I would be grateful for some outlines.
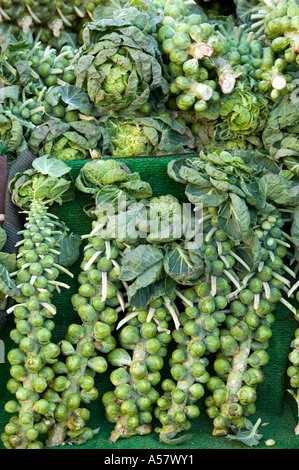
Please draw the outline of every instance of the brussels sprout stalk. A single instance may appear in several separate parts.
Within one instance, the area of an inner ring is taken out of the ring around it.
[[[281,302],[296,313],[296,309],[283,298],[282,293],[284,287],[290,285],[288,280],[282,274],[283,258],[287,253],[286,249],[276,251],[277,244],[273,242],[272,234],[280,231],[283,221],[277,225],[277,221],[282,221],[277,210],[274,218],[259,216],[256,234],[262,238],[264,249],[262,255],[263,262],[259,264],[253,276],[248,274],[247,280],[230,304],[231,315],[226,320],[227,331],[223,334],[223,338],[230,338],[229,344],[234,344],[234,348],[224,348],[214,363],[214,368],[220,381],[215,389],[211,385],[210,390],[214,393],[206,399],[207,413],[213,420],[214,427],[213,436],[227,435],[235,428],[244,429],[247,425],[248,417],[256,411],[256,387],[264,378],[260,367],[268,363],[269,357],[267,353],[268,341],[272,335],[271,326],[275,319],[274,314],[277,303]]]
[[[288,390],[289,392],[294,398],[298,407],[298,417],[299,415],[299,397],[298,393],[299,387],[299,347],[298,349],[299,341],[298,342],[299,334],[299,329],[297,328],[294,334],[294,339],[292,343],[292,349],[288,356],[289,361],[290,365],[287,370],[287,374],[290,380],[290,385],[292,388]],[[299,435],[299,422],[294,429],[295,435]]]
[[[120,438],[128,438],[135,435],[145,435],[151,433],[151,427],[153,408],[160,394],[153,388],[162,380],[160,372],[164,363],[163,359],[167,352],[167,346],[171,339],[170,331],[168,329],[168,322],[171,318],[167,308],[163,306],[163,298],[154,299],[148,310],[128,311],[126,316],[118,325],[117,329],[121,328],[119,334],[120,345],[125,349],[118,348],[108,354],[108,360],[115,368],[111,374],[110,379],[115,387],[114,391],[105,393],[102,398],[108,421],[115,423],[115,427],[110,436],[110,442],[114,443]],[[127,352],[132,349],[132,356]]]
[[[239,75],[239,73],[235,72],[229,63],[224,59],[220,57],[217,57],[213,59],[217,70],[218,78],[221,89],[224,94],[228,94],[232,92],[234,88],[236,83],[236,79]]]
[[[114,232],[110,232],[110,226],[114,220],[107,207],[101,203],[101,191],[117,190],[121,191],[118,187],[123,182],[130,179],[131,175],[128,169],[121,164],[112,160],[105,161],[92,161],[83,167],[76,181],[78,188],[89,193],[90,187],[98,186],[95,190],[95,213],[97,218],[92,223],[92,228],[88,238],[80,273],[78,279],[80,286],[77,293],[72,296],[72,303],[81,320],[81,324],[71,324],[61,345],[62,354],[66,356],[64,373],[68,386],[62,390],[58,407],[60,411],[59,421],[52,429],[47,441],[47,447],[60,446],[65,442],[76,444],[82,444],[94,436],[91,429],[85,426],[89,416],[85,408],[81,408],[81,404],[88,404],[98,397],[98,391],[94,384],[94,373],[104,373],[107,369],[108,365],[104,355],[114,350],[116,346],[116,340],[112,334],[118,320],[119,310],[123,311],[126,305],[122,296],[121,290],[123,286],[119,279],[119,265],[122,252],[128,248],[119,240]],[[129,198],[131,204],[136,202],[132,193]],[[133,245],[137,242],[132,240],[128,246]],[[119,216],[124,215],[124,211]]]
[[[49,215],[47,203],[53,203],[56,198],[62,202],[63,194],[69,189],[71,181],[61,177],[71,170],[65,165],[57,167],[58,177],[53,178],[50,187],[46,192],[48,201],[45,201],[45,191],[40,191],[50,178],[44,168],[43,173],[38,171],[40,159],[36,159],[34,163],[35,168],[16,175],[10,183],[9,188],[11,192],[13,202],[21,208],[30,207],[25,211],[28,215],[22,233],[23,238],[18,245],[17,265],[19,269],[16,274],[16,281],[17,291],[13,297],[17,303],[6,312],[14,314],[16,327],[10,333],[11,339],[19,346],[8,353],[8,359],[11,364],[11,378],[7,385],[9,391],[15,395],[16,400],[7,403],[5,410],[13,414],[18,410],[18,415],[11,418],[1,438],[6,448],[25,449],[42,448],[43,444],[39,439],[41,435],[46,434],[54,423],[55,402],[43,397],[51,386],[51,382],[55,375],[53,367],[57,361],[60,350],[59,346],[51,341],[52,331],[55,325],[53,320],[57,312],[52,300],[53,292],[58,285],[62,287],[70,287],[58,281],[59,270],[55,268],[55,258],[61,247],[56,234],[61,235],[59,219]],[[63,191],[59,189],[61,183],[64,187]],[[43,407],[38,406],[42,399]]]
[[[188,54],[198,60],[202,59],[204,57],[210,57],[213,55],[214,51],[212,47],[208,44],[207,44],[203,42],[201,43],[193,43],[188,51]]]

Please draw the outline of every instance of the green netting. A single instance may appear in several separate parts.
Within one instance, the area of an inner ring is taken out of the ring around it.
[[[297,423],[297,408],[294,400],[288,392],[289,384],[289,379],[286,374],[286,370],[289,365],[288,359],[294,332],[298,325],[290,312],[282,306],[276,311],[276,320],[273,326],[273,333],[268,351],[271,359],[269,364],[263,368],[265,379],[258,387],[257,412],[251,417],[254,422],[259,418],[268,425],[260,428],[263,437],[259,448],[265,448],[264,442],[270,438],[276,441],[275,449],[299,449],[299,436],[295,436],[294,429]],[[96,449],[171,449],[164,444],[158,442],[158,435],[154,431],[151,435],[120,440],[115,444],[110,444],[108,438],[114,426],[106,421],[103,405],[100,398],[89,406],[91,413],[90,426],[95,429],[100,428],[93,440],[88,442],[83,448]],[[139,172],[142,178],[151,184],[155,195],[172,194],[181,200],[185,200],[184,193],[184,187],[170,179],[167,175],[167,163],[173,159],[170,157],[157,158],[123,159],[132,171]],[[212,437],[212,423],[205,413],[203,398],[199,403],[201,414],[193,423],[192,431],[192,438],[180,446],[177,450],[186,449],[248,449],[243,445],[229,440],[224,437]],[[73,280],[66,276],[60,280],[72,286],[69,290],[64,290],[61,295],[56,294],[54,301],[58,309],[56,320],[56,328],[53,336],[54,342],[63,339],[69,323],[78,321],[77,313],[72,309],[70,298],[77,291],[78,285],[76,278],[80,271],[81,257],[72,269],[75,276]],[[73,232],[81,234],[89,233],[92,221],[83,213],[83,207],[91,201],[90,196],[77,192],[75,201],[53,209],[66,223]],[[4,411],[4,403],[13,397],[6,389],[6,383],[9,378],[9,364],[7,360],[5,364],[0,364],[0,432],[1,434],[10,416]],[[104,374],[97,374],[96,381],[100,396],[105,392],[113,388],[109,380],[111,368]],[[5,344],[6,354],[14,345],[9,336],[9,332],[14,326],[13,317],[9,317],[4,331],[0,334],[0,338]],[[76,177],[81,167],[86,161],[68,162],[72,170],[72,176]],[[163,371],[166,378],[171,376],[166,366]],[[160,424],[157,421],[153,421],[153,429]]]

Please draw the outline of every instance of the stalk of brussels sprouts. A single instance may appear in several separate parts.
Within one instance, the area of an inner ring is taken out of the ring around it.
[[[56,407],[56,401],[47,396],[51,382],[55,376],[55,368],[61,348],[51,340],[52,332],[55,327],[54,319],[57,312],[52,300],[54,290],[69,286],[57,280],[61,272],[71,274],[67,269],[55,262],[60,252],[59,238],[62,225],[57,217],[50,213],[48,205],[56,201],[62,202],[70,188],[71,180],[62,177],[71,170],[64,164],[56,166],[56,161],[48,162],[53,171],[55,166],[57,176],[51,176],[46,162],[42,159],[36,159],[33,164],[34,169],[28,170],[22,174],[18,173],[9,184],[13,202],[27,215],[24,229],[19,234],[23,236],[18,243],[17,270],[14,274],[16,280],[17,292],[13,299],[17,302],[6,312],[14,314],[15,328],[10,331],[10,337],[16,344],[16,348],[9,350],[8,359],[11,365],[11,377],[7,385],[8,390],[15,395],[15,400],[9,400],[4,409],[13,415],[6,427],[1,439],[7,449],[25,449],[42,448],[43,444],[40,436],[46,434],[55,421],[54,415]]]
[[[236,78],[242,74],[239,72],[234,70],[232,66],[224,59],[222,57],[218,57],[214,59],[215,65],[221,90],[224,94],[228,94],[232,92],[235,87],[236,82]]]
[[[72,298],[72,303],[80,318],[82,324],[70,324],[65,338],[61,343],[62,354],[66,356],[65,377],[69,385],[66,389],[62,390],[60,406],[65,412],[61,414],[59,422],[50,432],[47,447],[60,446],[67,438],[76,444],[80,435],[80,445],[94,435],[86,432],[86,420],[82,418],[77,420],[77,414],[85,412],[85,408],[80,408],[81,403],[87,404],[98,398],[98,392],[94,384],[94,373],[104,373],[107,369],[107,360],[99,354],[107,354],[116,347],[116,340],[112,334],[118,319],[119,311],[124,311],[125,305],[121,290],[124,286],[118,280],[118,266],[120,253],[125,248],[119,243],[101,238],[99,234],[103,226],[102,219],[93,223],[92,232],[95,234],[90,236],[84,251],[84,258],[81,265],[82,271],[77,278],[80,284],[78,291]]]
[[[219,33],[216,26],[211,23],[203,23],[198,15],[180,16],[171,21],[166,19],[160,23],[156,37],[165,60],[168,64],[167,68],[170,76],[173,81],[170,85],[170,93],[179,95],[176,100],[177,107],[184,111],[194,107],[197,112],[203,111],[208,107],[206,102],[215,97],[216,86],[219,85],[221,92],[226,94],[231,92],[234,88],[237,77],[241,75],[240,71],[235,69],[223,56],[226,50],[227,38]],[[215,81],[215,87],[211,88],[206,82],[210,79]],[[202,87],[207,87],[202,96]]]
[[[209,363],[209,355],[219,350],[220,346],[221,325],[225,322],[230,311],[228,297],[236,289],[237,277],[233,277],[230,272],[235,260],[231,254],[233,245],[226,235],[219,229],[218,220],[215,208],[203,210],[203,228],[204,234],[202,250],[205,258],[206,271],[199,283],[183,291],[183,304],[186,310],[179,315],[180,327],[172,333],[173,338],[178,345],[172,354],[170,361],[172,379],[167,379],[162,382],[163,396],[158,399],[155,414],[163,426],[157,429],[161,441],[171,444],[178,442],[174,437],[178,434],[191,429],[191,420],[199,416],[199,409],[196,402],[205,394],[203,384],[210,382],[210,375],[206,368]]]
[[[291,1],[288,1],[284,3],[277,5],[276,8],[266,15],[264,22],[264,31],[266,38],[270,41],[272,50],[283,55],[288,61],[297,63],[297,55],[299,50],[298,45],[299,41],[298,40],[299,25],[298,18],[298,5]]]
[[[234,85],[235,80],[238,76],[246,82],[248,76],[253,79],[251,86],[254,90],[258,90],[274,101],[293,90],[289,73],[284,73],[287,66],[292,60],[289,53],[283,58],[279,49],[278,39],[270,45],[265,45],[261,38],[255,39],[254,33],[247,28],[245,23],[238,26],[229,18],[224,24],[219,26],[217,33],[226,44],[220,58],[215,58],[220,74],[220,85],[223,78],[223,93],[225,93],[225,87],[227,82],[229,91]]]
[[[259,215],[255,229],[255,233],[262,244],[261,259],[256,270],[251,271],[243,280],[243,285],[230,300],[231,315],[227,316],[220,338],[221,345],[214,364],[214,368],[217,377],[212,377],[207,386],[212,394],[206,398],[207,415],[213,420],[214,429],[212,434],[216,436],[234,433],[234,429],[245,429],[248,417],[256,412],[257,385],[264,380],[264,374],[260,368],[269,362],[269,356],[267,350],[272,333],[271,327],[275,319],[275,311],[279,302],[289,307],[292,312],[297,313],[290,303],[283,299],[283,291],[289,292],[291,282],[285,276],[285,268],[283,259],[287,256],[287,243],[282,231],[284,222],[278,209],[268,216]],[[295,276],[288,267],[286,272]]]
[[[151,425],[154,407],[159,397],[159,392],[154,388],[161,380],[161,370],[164,364],[164,358],[167,353],[167,346],[172,339],[168,326],[171,316],[167,309],[163,305],[163,299],[159,297],[151,301],[147,310],[128,310],[127,316],[118,324],[119,334],[119,342],[123,349],[117,348],[108,354],[108,361],[115,367],[110,376],[110,380],[115,387],[113,391],[105,393],[102,398],[108,421],[116,424],[109,440],[114,443],[120,438],[128,438],[134,435],[145,435],[151,433],[152,429]],[[127,351],[132,349],[132,355]]]
[[[296,402],[299,410],[299,392],[298,394],[299,386],[299,360],[298,347],[299,329],[297,328],[294,333],[294,339],[292,343],[292,349],[288,356],[289,361],[291,365],[287,369],[287,374],[289,378],[290,382],[291,389],[288,390],[294,398]],[[294,432],[297,436],[299,433],[299,425],[297,422]],[[297,301],[299,296],[297,292]]]
[[[276,100],[287,93],[292,91],[291,80],[288,73],[284,74],[282,72],[288,64],[298,64],[298,29],[299,25],[298,18],[298,5],[292,1],[275,4],[265,4],[262,9],[259,4],[251,9],[250,22],[250,28],[254,33],[254,37],[267,40],[267,45],[263,49],[261,67],[258,66],[254,76],[258,81],[258,86],[261,91],[266,92],[270,92],[271,99]]]
[[[103,356],[112,352],[116,346],[116,340],[113,334],[120,313],[125,311],[126,284],[119,280],[121,257],[124,251],[130,249],[138,242],[138,238],[121,242],[114,231],[110,231],[110,225],[114,219],[107,197],[110,190],[115,197],[115,191],[122,192],[119,188],[122,182],[129,181],[127,188],[129,188],[131,175],[127,167],[113,160],[88,162],[81,170],[76,183],[81,190],[89,192],[94,184],[99,186],[94,191],[96,202],[94,213],[97,219],[92,222],[92,229],[89,235],[83,235],[83,239],[88,239],[81,265],[82,270],[78,277],[79,286],[78,291],[72,298],[72,303],[81,320],[81,324],[70,324],[65,338],[61,343],[61,353],[66,356],[65,365],[62,369],[62,379],[66,383],[66,387],[56,391],[61,392],[58,408],[62,411],[56,424],[50,432],[47,442],[47,447],[60,446],[66,441],[75,444],[83,444],[94,435],[86,425],[89,415],[84,408],[80,407],[81,403],[87,404],[98,398],[98,391],[94,383],[94,373],[104,373],[109,365]],[[128,197],[128,208],[136,202],[133,191]],[[117,204],[116,215],[124,216],[125,212]],[[134,180],[136,190],[138,186],[137,175]]]

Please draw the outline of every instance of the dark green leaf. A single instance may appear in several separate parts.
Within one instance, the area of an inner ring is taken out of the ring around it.
[[[148,304],[151,300],[163,296],[172,296],[177,285],[175,281],[169,277],[163,275],[161,278],[150,284],[145,286],[141,286],[137,283],[138,279],[129,287],[128,292],[128,298],[132,306],[138,309],[144,309]]]
[[[57,255],[56,260],[57,263],[65,267],[69,267],[73,265],[79,258],[80,254],[80,248],[82,241],[81,236],[71,233],[69,234],[64,234],[56,241],[60,246],[59,250],[61,255]]]
[[[52,89],[51,93],[57,94],[61,99],[67,106],[66,111],[78,110],[83,114],[89,116],[92,114],[92,104],[89,99],[88,95],[80,88],[74,85],[66,85],[64,86],[58,86]]]
[[[189,251],[182,245],[175,243],[166,248],[166,254],[164,260],[164,268],[167,274],[171,277],[177,282],[183,284],[188,284],[196,279],[203,274],[204,268],[202,260],[200,259],[198,264],[194,262],[194,258],[191,259]]]
[[[234,247],[234,252],[248,265],[253,273],[258,267],[259,263],[261,259],[262,251],[262,247],[260,242],[257,236],[254,235],[244,243],[243,243],[238,246]],[[238,261],[236,261],[235,264],[236,269],[248,274],[248,270]]]

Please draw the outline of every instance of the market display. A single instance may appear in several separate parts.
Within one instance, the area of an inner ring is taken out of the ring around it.
[[[299,3],[295,0],[235,0],[230,3],[188,0],[46,1],[27,0],[14,2],[0,1],[0,149],[12,166],[29,150],[35,157],[30,167],[11,176],[6,194],[23,221],[15,253],[0,252],[0,308],[14,319],[8,335],[16,346],[7,353],[11,376],[4,379],[13,398],[6,403],[7,423],[1,433],[1,444],[8,449],[36,449],[86,445],[97,439],[97,430],[91,426],[91,402],[104,409],[106,421],[114,426],[108,443],[150,434],[167,446],[178,446],[189,440],[202,403],[211,425],[211,434],[249,447],[258,446],[262,438],[258,403],[259,385],[268,379],[263,367],[271,363],[271,342],[278,309],[281,304],[292,318],[299,321],[299,168],[298,120],[299,50]],[[172,157],[163,175],[158,175],[162,188],[164,176],[183,189],[184,202],[170,194],[156,195],[149,181],[124,163],[139,157],[151,160],[153,165],[162,156]],[[79,238],[55,213],[56,206],[66,205],[85,194],[89,204],[82,209],[90,222],[90,230]],[[281,351],[287,358],[286,376],[295,409],[299,404],[299,327],[289,350]],[[71,318],[63,335],[60,312],[54,301],[69,285],[59,276],[68,275],[75,290],[70,302]],[[110,390],[99,390],[95,383],[109,371]],[[0,250],[4,249],[7,238],[5,223],[0,230]],[[74,178],[71,164],[82,160]],[[79,260],[80,274],[74,275],[72,266]],[[298,423],[289,432],[299,434]]]

